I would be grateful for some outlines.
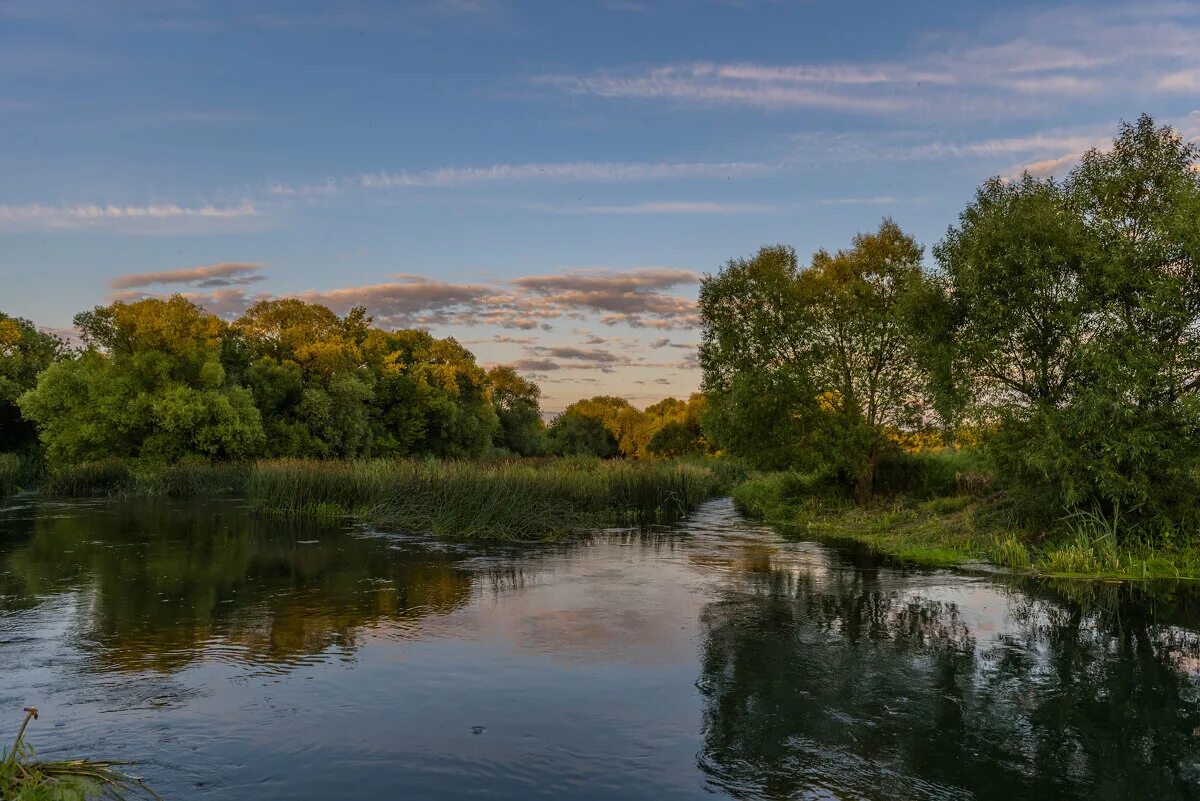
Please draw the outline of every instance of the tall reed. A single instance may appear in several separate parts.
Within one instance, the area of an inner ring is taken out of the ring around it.
[[[23,469],[22,461],[19,455],[14,453],[0,453],[0,497],[14,493],[20,488]]]
[[[344,516],[442,536],[512,539],[543,539],[590,527],[620,524],[645,524],[674,521],[723,488],[715,471],[697,464],[608,462],[585,459],[556,459],[536,463],[510,462],[492,463],[403,459],[336,462],[285,460],[256,463],[250,470],[245,489],[250,501],[260,511],[297,515]]]

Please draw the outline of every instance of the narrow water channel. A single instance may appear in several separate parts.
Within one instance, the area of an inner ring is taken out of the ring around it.
[[[42,709],[31,738],[42,756],[85,755],[138,760],[137,771],[168,799],[579,799],[806,798],[1200,799],[1200,595],[1188,585],[1062,584],[896,566],[860,550],[789,538],[740,518],[727,500],[709,503],[681,525],[657,532],[600,531],[583,542],[545,546],[461,545],[358,527],[315,526],[251,516],[240,502],[53,502],[21,497],[0,512],[0,736],[8,740],[26,704]]]

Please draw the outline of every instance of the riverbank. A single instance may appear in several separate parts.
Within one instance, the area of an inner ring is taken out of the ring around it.
[[[515,540],[550,539],[585,530],[617,525],[649,525],[677,521],[704,501],[727,492],[746,474],[735,464],[715,459],[634,461],[571,457],[539,459],[474,461],[401,459],[340,461],[274,460],[243,463],[183,463],[167,466],[151,466],[134,461],[113,459],[61,468],[39,477],[37,491],[54,497],[133,496],[199,497],[222,495],[243,495],[258,513],[323,519],[346,518],[447,537]]]
[[[984,561],[1002,567],[1046,576],[1126,579],[1173,578],[1200,579],[1200,550],[1180,546],[1167,549],[1124,543],[1106,520],[1083,514],[1065,522],[1057,535],[1032,532],[1015,525],[995,495],[980,496],[961,494],[927,498],[898,494],[863,505],[828,495],[810,494],[803,474],[766,473],[752,476],[732,490],[735,505],[744,515],[773,524],[786,533],[816,538],[854,540],[903,561],[923,566],[952,566]]]

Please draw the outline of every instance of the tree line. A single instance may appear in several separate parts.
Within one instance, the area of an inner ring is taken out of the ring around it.
[[[1063,181],[1030,177],[987,181],[933,250],[934,267],[923,266],[923,248],[890,219],[835,254],[820,250],[802,267],[789,246],[764,247],[753,258],[734,260],[703,280],[699,305],[704,327],[700,356],[708,405],[705,428],[720,447],[767,468],[798,467],[825,472],[832,483],[863,498],[870,495],[883,467],[928,444],[980,447],[990,459],[1008,500],[1027,517],[1044,519],[1080,508],[1129,521],[1149,536],[1167,538],[1200,522],[1200,173],[1199,150],[1173,129],[1144,116],[1121,126],[1110,150],[1089,150]]]
[[[110,304],[75,316],[75,324],[83,344],[79,349],[19,318],[0,314],[0,452],[39,449],[51,466],[116,457],[167,463],[189,458],[224,460],[270,457],[343,458],[410,455],[449,457],[567,454],[638,457],[681,454],[703,449],[696,404],[670,399],[641,412],[622,399],[602,397],[574,404],[547,426],[541,412],[539,387],[506,365],[484,370],[469,351],[452,338],[438,339],[423,330],[380,330],[361,307],[341,317],[326,307],[294,299],[260,301],[231,323],[211,314],[181,296]]]

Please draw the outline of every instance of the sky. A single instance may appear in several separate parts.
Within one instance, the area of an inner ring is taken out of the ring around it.
[[[178,292],[228,318],[260,298],[298,296],[344,311],[361,304],[385,327],[422,327],[466,344],[483,364],[510,363],[539,382],[549,412],[592,394],[621,394],[640,406],[697,390],[698,278],[767,244],[790,243],[804,260],[818,248],[835,250],[890,216],[930,250],[990,176],[1063,175],[1083,151],[1110,142],[1120,121],[1148,113],[1192,139],[1200,136],[1200,3],[856,2],[815,0],[410,0],[406,2],[226,0],[0,0],[0,309],[56,330],[68,330],[74,313],[111,301]]]

